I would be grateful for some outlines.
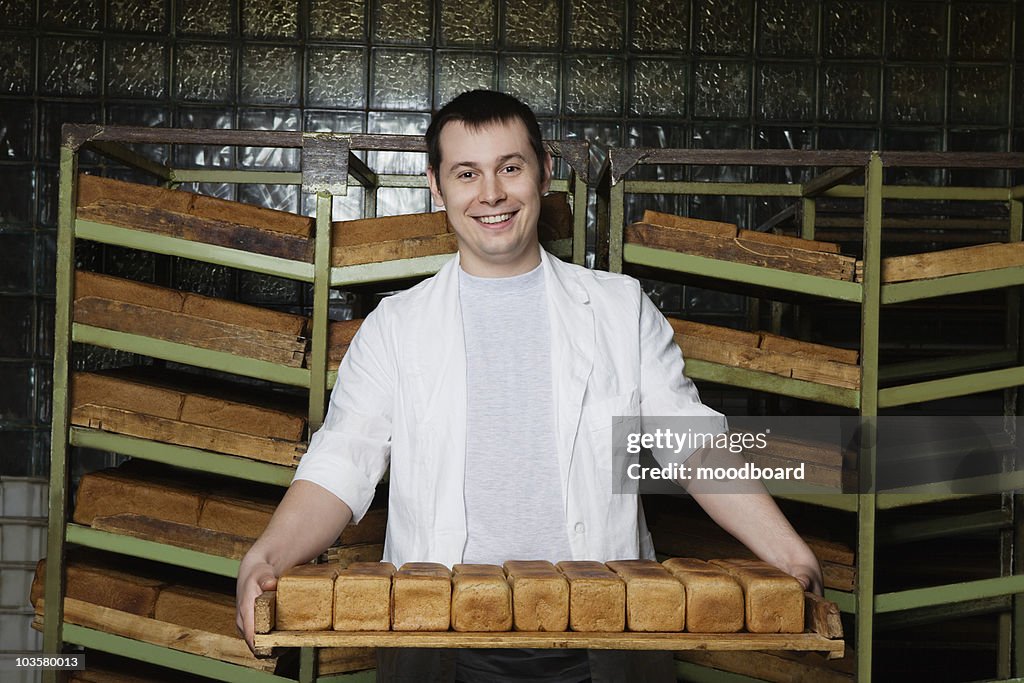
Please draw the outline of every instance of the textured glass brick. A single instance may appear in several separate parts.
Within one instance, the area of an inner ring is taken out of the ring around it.
[[[53,296],[55,292],[56,270],[56,230],[50,229],[41,229],[36,231],[34,239],[36,289],[36,293],[49,296]]]
[[[874,65],[861,65],[851,66],[829,65],[823,68],[821,115],[827,121],[859,122],[876,120],[878,115],[879,91],[880,76],[878,67]]]
[[[686,117],[686,101],[688,65],[687,61],[676,59],[645,58],[632,60],[631,69],[629,108],[632,113],[643,116],[665,116]]]
[[[42,298],[38,297],[33,300],[37,303],[36,348],[36,356],[40,358],[52,358],[54,346],[55,308],[55,301],[51,298]]]
[[[792,57],[814,55],[817,44],[817,3],[810,3],[803,0],[766,0],[759,5],[758,29],[759,33],[759,51],[761,55]]]
[[[4,322],[4,334],[0,336],[0,358],[12,359],[19,358],[31,358],[35,347],[35,328],[34,324],[35,300],[30,297],[2,296],[0,300],[0,317]]]
[[[102,12],[102,0],[62,0],[58,2],[41,2],[40,22],[43,27],[70,29],[89,30],[99,29]]]
[[[234,147],[210,145],[177,145],[174,149],[174,165],[183,168],[210,167],[232,167],[234,163]],[[220,129],[233,128],[233,115],[220,109],[190,107],[178,109],[176,126],[187,128],[199,128]]]
[[[11,429],[5,428],[0,430],[0,470],[5,476],[18,477],[40,476],[39,472],[35,471],[33,467],[33,444],[35,439],[36,431],[23,429]]]
[[[295,213],[299,212],[299,187],[294,185],[264,184],[247,184],[239,187],[238,194],[239,201],[257,206]]]
[[[814,149],[813,131],[805,128],[766,126],[756,129],[754,143],[755,148],[776,149]]]
[[[178,4],[178,28],[181,33],[214,36],[225,36],[235,33],[235,16],[232,0],[176,0]]]
[[[746,299],[741,295],[725,293],[713,290],[703,289],[691,286],[685,286],[685,298],[687,310],[692,313],[706,313],[725,314],[730,313],[738,315],[745,311]],[[728,216],[723,216],[715,219],[732,222]]]
[[[634,122],[626,132],[625,147],[686,148],[689,144],[690,138],[687,126],[675,123],[653,122]],[[684,179],[685,165],[668,165],[664,166],[647,164],[638,167],[636,172],[649,168],[655,168],[659,171],[650,177],[654,178]]]
[[[24,0],[0,0],[0,26],[9,27],[24,27],[31,26],[35,21],[35,3]]]
[[[588,50],[617,51],[621,49],[623,44],[623,28],[625,24],[625,4],[615,0],[569,0],[569,43],[572,48]]]
[[[360,48],[310,47],[307,85],[308,91],[306,103],[313,106],[328,106],[352,108],[361,108],[365,106],[367,59],[365,50]]]
[[[504,45],[515,48],[530,48],[539,49],[560,47],[562,19],[561,14],[561,3],[557,0],[505,0],[504,23]]]
[[[496,69],[494,55],[487,53],[447,52],[441,51],[436,54],[436,66],[437,72],[435,84],[436,90],[435,107],[439,108],[461,93],[474,89],[494,89],[496,79]]]
[[[1015,98],[1015,107],[1014,120],[1017,125],[1024,124],[1024,68],[1015,68]]]
[[[882,24],[883,11],[881,2],[866,2],[862,0],[834,0],[826,3],[824,10],[824,50],[827,55],[843,57],[866,57],[879,56],[881,52]]]
[[[953,9],[952,21],[953,31],[952,49],[954,58],[966,60],[993,60],[1004,61],[1009,59],[1013,24],[1012,7],[1001,3],[955,3]]]
[[[942,151],[942,134],[939,130],[894,129],[884,131],[883,140],[883,149],[905,151]]]
[[[749,149],[750,133],[747,128],[738,126],[700,123],[694,126],[691,147],[706,149]],[[696,196],[689,200],[689,215],[710,220],[721,220],[734,223],[746,222],[732,217],[737,214],[739,205],[747,206],[746,199],[738,197]],[[747,167],[735,166],[694,166],[690,169],[692,181],[719,181],[742,182],[749,180],[749,171]]]
[[[877,131],[873,129],[855,128],[823,128],[819,133],[818,149],[845,149],[872,150],[877,148],[878,142]]]
[[[63,38],[42,38],[41,42],[40,55],[40,90],[46,94],[70,96],[94,96],[98,94],[98,83],[100,48],[100,42],[95,40]]]
[[[441,26],[439,38],[442,45],[459,46],[493,46],[496,41],[496,0],[441,0]]]
[[[886,120],[892,122],[937,123],[942,121],[944,113],[945,68],[941,66],[916,66],[908,65],[887,67],[885,85],[885,108]]]
[[[31,294],[33,290],[34,273],[33,264],[33,255],[34,241],[32,233],[18,233],[0,232],[0,272],[4,273],[4,277],[0,281],[0,292],[15,294]]]
[[[22,37],[6,35],[0,37],[0,83],[0,93],[17,94],[26,94],[31,93],[34,87],[33,59],[34,55],[34,40],[30,37]]]
[[[36,187],[38,214],[38,220],[40,225],[46,228],[56,228],[57,224],[59,186],[58,177],[59,169],[55,166],[43,166],[36,169]]]
[[[750,71],[746,63],[727,61],[701,61],[696,64],[694,72],[694,116],[705,118],[741,118],[749,115]]]
[[[119,32],[142,33],[163,33],[166,29],[167,22],[168,0],[108,0],[107,22],[109,28]]]
[[[373,55],[373,84],[371,102],[372,108],[407,110],[429,110],[431,102],[430,72],[431,56],[430,51],[410,51],[390,49],[375,49]]]
[[[23,225],[30,225],[34,217],[34,173],[31,166],[6,166],[0,167],[0,186],[3,190],[0,194],[0,226]]]
[[[154,283],[156,279],[156,261],[157,255],[153,253],[134,250],[108,245],[104,254],[104,272],[111,275],[148,283]]]
[[[236,200],[236,191],[238,186],[232,183],[187,183],[180,186],[180,190],[212,197],[234,201]]]
[[[752,3],[741,0],[695,0],[694,5],[695,28],[694,33],[694,48],[696,53],[728,55],[745,55],[750,53],[753,29]]]
[[[332,206],[332,221],[355,220],[363,217],[363,203],[365,194],[363,188],[359,186],[350,186],[346,195],[333,197]],[[301,214],[315,218],[316,208],[316,195],[303,192],[301,200]]]
[[[613,57],[568,57],[566,61],[567,85],[565,113],[576,115],[595,114],[614,115],[622,113],[623,77],[623,60]]]
[[[0,386],[6,387],[0,394],[0,423],[31,425],[34,411],[35,395],[35,367],[30,363],[8,361],[0,363]]]
[[[888,6],[886,37],[887,47],[886,53],[890,58],[910,60],[941,60],[945,55],[946,31],[946,4],[941,2],[895,2]]]
[[[287,171],[298,171],[300,167],[300,150],[295,148],[269,147],[241,147],[239,153],[239,166],[245,168],[258,168],[266,170]],[[248,130],[270,130],[295,131],[300,129],[300,114],[298,110],[278,109],[269,110],[245,110],[239,113],[239,127]]]
[[[559,109],[560,95],[560,75],[559,60],[555,57],[510,54],[502,56],[502,65],[499,89],[513,95],[528,105],[539,115],[557,113]]]
[[[251,272],[241,271],[239,275],[239,290],[240,300],[246,303],[258,305],[296,306],[300,304],[300,283],[287,279]]]
[[[59,102],[44,102],[39,105],[40,119],[40,146],[37,153],[44,159],[56,161],[59,157],[59,149],[62,141],[61,134],[61,127],[65,122],[82,123],[99,123],[101,113],[98,103],[92,102],[71,103]]]
[[[181,290],[218,298],[235,298],[235,271],[227,267],[174,257],[172,261],[172,282],[174,287]]]
[[[354,41],[365,41],[366,3],[362,0],[311,0],[309,25],[310,37]]]
[[[35,138],[34,107],[32,102],[0,101],[0,160],[7,161],[27,161],[32,159]]]
[[[37,363],[34,367],[33,372],[35,383],[34,391],[36,399],[35,414],[35,421],[39,424],[50,424],[52,420],[53,369],[52,365]]]
[[[1009,71],[1003,67],[977,66],[954,66],[952,70],[950,86],[950,120],[956,123],[1004,125],[1008,124],[1009,84]]]
[[[137,365],[138,356],[124,351],[99,347],[80,345],[75,345],[72,367],[76,370],[99,370]]]
[[[690,4],[689,0],[637,0],[632,5],[631,18],[630,45],[638,51],[653,52],[668,52],[689,51],[689,16]]]
[[[163,44],[151,41],[107,41],[107,94],[113,96],[139,98],[160,98],[166,95],[167,87],[167,47]]]
[[[377,204],[377,216],[392,216],[428,212],[432,210],[430,192],[424,188],[382,188],[378,191]]]
[[[964,130],[960,131],[954,130],[948,133],[948,141],[947,150],[957,152],[1007,152],[1007,135],[1006,131],[988,130]],[[1007,172],[1002,169],[953,169],[948,172],[950,185],[999,187],[1007,185]]]
[[[432,25],[432,4],[427,0],[373,0],[374,7],[373,20],[373,37],[375,41],[394,44],[417,45],[429,44],[431,39]]]
[[[242,102],[254,104],[267,104],[294,105],[299,103],[299,85],[301,58],[297,48],[279,46],[249,45],[242,49],[240,76],[241,80],[240,97]]]
[[[310,132],[365,132],[366,128],[364,115],[360,112],[315,111],[307,109],[304,113],[304,130]]]
[[[170,111],[168,107],[143,103],[137,105],[131,104],[110,104],[107,108],[106,122],[110,124],[152,127],[169,126],[171,121]],[[170,157],[170,146],[157,144],[133,144],[129,147],[147,158],[160,163],[166,163]]]
[[[774,63],[762,65],[759,69],[759,77],[757,87],[757,115],[765,119],[800,121],[813,119],[815,98],[815,69],[813,65],[805,64],[786,64]]]
[[[298,0],[240,0],[242,4],[242,34],[248,37],[256,37],[289,38],[296,37],[298,33],[298,14],[299,4]]]
[[[234,86],[233,51],[231,46],[200,43],[179,43],[176,48],[176,81],[178,97],[185,100],[198,101],[229,101],[233,96]]]
[[[394,112],[369,112],[366,132],[395,135],[421,135],[425,133],[430,119],[429,114]],[[370,168],[379,173],[412,174],[425,174],[427,163],[426,155],[422,153],[372,151],[366,153],[366,162]]]

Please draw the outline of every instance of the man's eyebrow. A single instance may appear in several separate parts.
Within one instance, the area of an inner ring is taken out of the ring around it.
[[[500,165],[512,160],[517,160],[525,162],[526,157],[520,153],[516,152],[503,155],[497,158],[496,165]],[[452,163],[449,168],[452,170],[463,167],[468,168],[475,169],[479,168],[480,163],[473,161],[462,161]]]

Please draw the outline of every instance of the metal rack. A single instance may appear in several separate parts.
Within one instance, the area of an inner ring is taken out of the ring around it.
[[[881,269],[883,201],[905,199],[981,201],[1005,203],[1008,216],[1007,242],[1020,242],[1024,231],[1024,187],[925,187],[885,183],[884,172],[893,168],[1014,169],[1024,168],[1024,155],[840,151],[634,149],[609,150],[609,270],[621,272],[635,266],[647,267],[668,278],[699,277],[701,282],[740,283],[764,293],[785,293],[846,302],[858,308],[861,316],[860,352],[861,378],[859,390],[833,387],[688,358],[687,371],[691,378],[853,409],[868,427],[881,410],[942,398],[999,390],[1015,392],[1024,381],[1019,292],[1013,291],[1007,307],[1008,336],[1003,351],[879,366],[880,311],[886,304],[1024,285],[1024,267],[1019,266],[898,283],[882,283]],[[627,195],[649,194],[766,197],[785,198],[789,205],[763,225],[770,227],[792,218],[803,238],[814,239],[818,202],[825,198],[863,199],[863,279],[859,282],[838,280],[624,243]],[[1020,497],[1003,492],[1001,510],[987,517],[983,527],[1002,530],[1001,577],[879,594],[874,589],[876,539],[903,540],[971,528],[979,519],[954,515],[899,529],[876,529],[877,511],[961,498],[945,481],[898,490],[821,495],[815,492],[788,495],[792,499],[849,512],[856,516],[857,589],[850,593],[828,590],[825,595],[856,619],[858,681],[871,680],[873,632],[877,615],[928,611],[930,607],[949,616],[948,604],[1001,598],[998,670],[1001,679],[1024,672],[1024,616],[1018,594],[1024,591],[1024,575],[1020,574],[1021,545]],[[637,171],[647,165],[781,167],[821,170],[805,182],[701,182],[639,179]],[[875,481],[876,465],[873,437],[862,442],[858,471],[861,481]],[[1020,471],[999,475],[997,491],[1008,492],[1024,484]],[[863,185],[842,184],[863,174]],[[921,377],[943,372],[950,376],[926,380]]]
[[[117,349],[155,358],[308,390],[308,422],[311,432],[321,425],[336,373],[328,371],[327,339],[329,291],[333,287],[431,275],[450,258],[448,254],[346,267],[331,266],[332,200],[357,185],[365,189],[362,211],[367,218],[376,215],[377,190],[388,187],[427,187],[425,176],[376,173],[355,154],[365,151],[426,152],[421,137],[377,135],[142,128],[67,124],[63,129],[60,164],[56,323],[53,382],[54,398],[45,601],[44,652],[59,652],[64,642],[94,648],[226,681],[291,680],[211,658],[182,652],[63,621],[65,543],[69,542],[229,577],[237,576],[238,561],[115,534],[68,522],[69,466],[72,447],[88,448],[245,480],[287,487],[294,468],[70,425],[69,370],[73,342]],[[72,322],[74,255],[77,240],[86,240],[276,276],[312,285],[311,350],[307,367],[294,368],[133,334],[123,333]],[[129,167],[169,187],[188,182],[267,183],[296,185],[316,196],[313,262],[308,263],[88,221],[76,218],[76,194],[80,154],[90,150],[111,162]],[[302,158],[300,172],[241,170],[176,169],[159,164],[131,149],[133,144],[250,146],[297,149]],[[555,254],[582,264],[586,242],[588,143],[580,141],[545,142],[552,155],[565,161],[566,177],[553,179],[551,190],[569,192],[574,211],[573,238],[545,246]],[[318,678],[313,650],[300,653],[299,681],[370,681],[372,672]],[[47,680],[55,680],[55,672],[47,672]]]

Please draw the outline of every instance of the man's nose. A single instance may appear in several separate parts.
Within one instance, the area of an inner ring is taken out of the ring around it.
[[[500,178],[494,175],[484,175],[480,187],[479,199],[482,203],[489,204],[495,204],[505,198],[505,192]]]

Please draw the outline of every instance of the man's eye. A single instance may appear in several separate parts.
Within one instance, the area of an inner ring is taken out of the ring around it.
[[[515,173],[519,171],[521,167],[514,165],[511,165],[504,167],[503,172],[507,174]]]
[[[473,177],[474,173],[471,171],[465,171],[456,176],[460,179],[469,179]]]

